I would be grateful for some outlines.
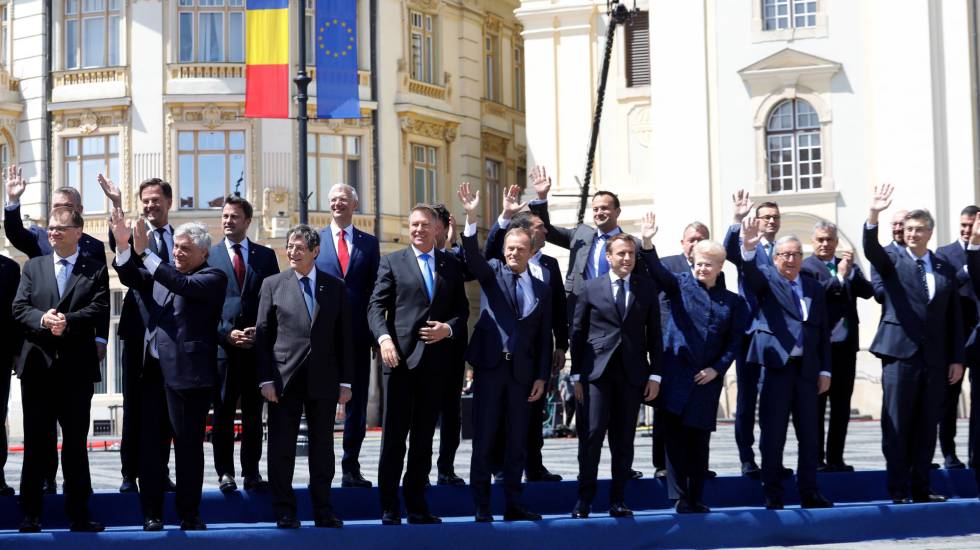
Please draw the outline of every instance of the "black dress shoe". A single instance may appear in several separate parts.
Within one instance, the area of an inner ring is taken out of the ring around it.
[[[817,468],[817,472],[827,472],[828,470],[828,464],[821,460],[822,461],[818,461]]]
[[[175,483],[168,477],[164,477],[163,488],[164,492],[176,493],[177,487]]]
[[[370,488],[373,486],[372,482],[365,479],[359,471],[355,472],[349,472],[343,474],[341,486],[348,488]]]
[[[15,492],[13,488],[9,486],[6,482],[0,482],[0,497],[11,497],[15,495]]]
[[[52,495],[57,493],[57,484],[55,479],[47,479],[43,481],[43,493]]]
[[[664,468],[657,468],[654,474],[654,478],[659,479],[666,478],[667,476],[667,470]]]
[[[783,467],[782,470],[782,476],[784,479],[791,478],[794,474],[794,472],[792,468]]]
[[[401,517],[398,511],[383,511],[382,520],[383,525],[401,525]]]
[[[34,517],[25,517],[20,524],[18,530],[21,533],[37,533],[41,532],[40,518]]]
[[[490,506],[478,506],[474,518],[476,522],[481,523],[489,523],[494,521],[494,519],[489,507]]]
[[[953,454],[945,457],[944,465],[945,469],[951,470],[954,469],[965,469],[966,465],[961,461],[957,458],[955,454]]]
[[[619,518],[626,518],[633,517],[633,513],[624,503],[620,502],[611,504],[609,512],[610,517]]]
[[[702,502],[698,501],[698,502],[689,503],[689,507],[695,513],[708,513],[712,510]]]
[[[576,503],[571,514],[572,519],[585,519],[589,517],[590,513],[590,505],[586,503],[580,501]]]
[[[493,473],[493,482],[496,483],[502,483],[504,479],[504,475],[502,471],[498,471]]]
[[[219,490],[223,493],[229,493],[233,492],[237,490],[237,485],[234,479],[235,478],[228,474],[223,474],[219,476]]]
[[[158,518],[145,518],[143,525],[143,531],[162,531],[164,526],[162,519]]]
[[[768,510],[780,510],[784,509],[783,499],[779,497],[766,497],[765,502],[765,508]]]
[[[896,505],[909,504],[913,501],[905,495],[896,493],[891,495],[892,503]]]
[[[710,470],[706,470],[705,474],[705,478],[708,479],[713,479],[717,477],[717,473],[715,471],[708,469]]]
[[[128,478],[124,477],[122,482],[119,488],[119,493],[134,493],[138,492],[138,487],[136,481],[132,478]]]
[[[180,524],[180,529],[184,531],[202,531],[207,529],[207,526],[199,516],[195,516],[195,517],[187,519],[182,520]]]
[[[269,489],[269,483],[262,478],[260,474],[255,476],[244,477],[243,484],[245,491],[263,491]]]
[[[276,527],[280,529],[299,529],[301,526],[301,522],[297,518],[290,516],[284,516],[277,519],[276,523]]]
[[[521,507],[513,507],[506,509],[503,517],[504,521],[538,521],[542,519],[541,515]]]
[[[941,468],[940,464],[934,462],[930,464],[930,469],[939,469]]]
[[[826,472],[836,473],[839,472],[854,472],[854,467],[841,462],[842,463],[828,463],[826,468]]]
[[[947,497],[943,495],[928,493],[930,494],[916,495],[912,496],[912,502],[917,503],[934,503],[945,502],[947,501]]]
[[[408,513],[407,519],[409,524],[442,524],[442,519],[428,512],[423,512],[421,513]]]
[[[801,507],[806,509],[819,508],[833,508],[833,502],[828,499],[819,492],[815,491],[807,495],[801,496]]]
[[[343,521],[338,518],[332,513],[328,513],[316,518],[314,522],[315,527],[320,528],[339,528],[343,527]]]
[[[709,508],[701,502],[691,502],[685,499],[679,499],[675,505],[675,511],[681,514],[704,513],[710,512],[710,508]]]
[[[445,473],[438,473],[437,483],[438,485],[459,486],[465,486],[465,481],[454,473],[452,471]]]
[[[558,482],[563,480],[562,476],[551,472],[544,468],[539,471],[534,473],[535,474],[528,473],[526,477],[528,482]]]
[[[758,479],[760,475],[760,470],[758,464],[753,460],[749,460],[751,461],[742,462],[741,467],[741,472],[743,476],[749,477],[754,479]]]
[[[637,480],[642,478],[643,476],[643,472],[631,469],[630,468],[629,474],[630,472],[630,479]]]
[[[87,532],[91,533],[102,532],[106,529],[101,523],[85,520],[87,521],[71,522],[69,527],[71,532]]]

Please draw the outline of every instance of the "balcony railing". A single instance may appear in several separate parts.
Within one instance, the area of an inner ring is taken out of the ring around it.
[[[82,84],[91,84],[117,82],[121,82],[126,83],[128,72],[126,67],[102,67],[98,68],[58,71],[53,73],[55,87]]]
[[[245,65],[238,63],[183,63],[181,64],[170,64],[168,67],[171,79],[218,79],[241,78],[245,78]]]

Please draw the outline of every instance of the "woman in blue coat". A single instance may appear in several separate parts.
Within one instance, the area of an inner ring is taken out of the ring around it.
[[[658,401],[658,420],[664,423],[668,476],[668,493],[678,513],[704,513],[711,510],[702,502],[704,480],[707,472],[710,433],[715,430],[718,403],[725,373],[739,352],[742,336],[749,321],[749,312],[742,298],[717,283],[726,258],[725,248],[718,243],[707,240],[699,242],[693,250],[694,263],[691,272],[674,273],[662,264],[652,241],[657,231],[655,214],[647,213],[642,224],[643,249],[641,255],[650,273],[664,294],[670,313],[662,315],[664,348],[661,389]]]

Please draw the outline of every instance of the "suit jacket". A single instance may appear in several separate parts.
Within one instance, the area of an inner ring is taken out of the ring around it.
[[[223,379],[229,356],[233,356],[247,360],[254,365],[254,354],[252,350],[247,350],[231,345],[227,339],[231,331],[256,326],[256,322],[259,304],[259,293],[263,282],[267,277],[280,273],[276,253],[271,249],[248,240],[248,256],[243,287],[239,287],[224,239],[211,248],[208,259],[211,266],[224,272],[227,279],[224,302],[220,323],[217,328],[219,379]]]
[[[532,202],[529,207],[531,212],[540,217],[547,230],[546,241],[569,250],[569,260],[566,275],[565,289],[569,295],[569,308],[574,309],[574,297],[580,293],[587,279],[587,267],[597,242],[597,228],[584,224],[579,224],[573,229],[553,226],[550,221],[547,202]],[[633,276],[647,277],[646,266],[640,262],[634,267]],[[641,242],[634,237],[637,252],[641,249]]]
[[[871,284],[864,276],[856,262],[852,266],[852,275],[848,275],[842,284],[838,277],[831,275],[826,263],[814,254],[805,259],[802,265],[802,272],[816,279],[824,287],[828,318],[828,324],[831,330],[831,336],[842,319],[845,321],[847,329],[846,339],[842,341],[848,348],[856,353],[859,344],[858,333],[859,319],[857,309],[857,298],[869,299],[874,297],[874,290]],[[841,259],[834,257],[834,265],[839,265]]]
[[[549,381],[552,350],[551,319],[551,289],[540,280],[530,277],[536,302],[528,315],[522,317],[511,295],[513,272],[500,260],[493,258],[488,260],[480,253],[476,235],[462,237],[464,260],[467,267],[480,283],[489,311],[484,310],[475,326],[466,354],[466,360],[478,370],[494,369],[499,366],[505,343],[500,330],[509,336],[505,344],[513,357],[513,376],[519,383],[530,384],[536,380]]]
[[[758,306],[758,312],[755,321],[756,327],[746,355],[746,361],[775,369],[784,368],[796,343],[798,334],[803,330],[802,363],[801,376],[816,380],[820,371],[833,372],[830,357],[830,334],[824,289],[819,282],[802,272],[796,281],[801,285],[808,312],[806,320],[801,319],[797,296],[793,291],[789,281],[778,272],[775,266],[753,261],[743,261],[742,266],[744,287],[755,296]]]
[[[469,309],[464,287],[462,267],[458,261],[443,251],[434,250],[435,270],[433,274],[435,281],[434,297],[430,302],[422,274],[411,246],[384,256],[380,261],[377,279],[368,309],[368,322],[376,340],[385,335],[390,336],[401,358],[410,369],[417,367],[427,349],[434,353],[452,353],[452,347],[456,339],[465,336]],[[419,337],[418,332],[429,320],[448,323],[452,330],[452,336],[434,344],[425,344]]]
[[[965,348],[965,354],[968,362],[971,366],[980,365],[980,320],[971,327],[967,340]],[[968,251],[966,253],[969,270],[970,283],[972,287],[973,292],[980,296],[980,251]]]
[[[673,273],[691,273],[691,266],[688,262],[687,257],[683,254],[678,254],[660,258],[660,263]],[[724,272],[720,273],[716,282],[716,286],[720,286],[722,289],[726,289]],[[649,269],[649,264],[646,265]]]
[[[621,319],[614,302],[611,279],[608,275],[587,281],[584,285],[576,303],[571,338],[572,374],[580,376],[584,380],[596,380],[602,375],[616,351],[621,348],[620,357],[629,382],[635,386],[644,385],[651,374],[661,374],[663,351],[660,319],[658,289],[655,283],[648,278],[631,276],[629,282],[630,295],[626,307],[626,319]]]
[[[544,281],[551,290],[552,326],[555,347],[567,351],[569,345],[568,308],[567,299],[558,262],[554,257],[542,253],[540,263],[543,270]],[[485,249],[485,258],[490,259],[495,258],[503,262],[503,243],[506,232],[496,222],[488,233]]]
[[[66,284],[64,294],[59,298],[54,262],[51,255],[39,256],[26,261],[12,309],[24,332],[24,341],[16,369],[19,378],[29,377],[37,369],[50,368],[55,360],[68,359],[60,363],[66,367],[71,362],[71,368],[65,368],[65,375],[86,384],[101,381],[101,375],[95,340],[99,328],[105,324],[109,315],[109,296],[107,265],[80,253]],[[53,308],[66,315],[68,329],[60,336],[54,336],[49,329],[41,328],[41,320],[45,312]]]
[[[664,351],[661,389],[658,400],[660,406],[683,418],[684,424],[706,430],[714,430],[716,425],[717,407],[727,370],[741,351],[743,335],[749,322],[749,312],[743,298],[721,286],[720,281],[711,289],[704,287],[692,274],[683,255],[669,257],[682,259],[684,268],[679,272],[673,272],[654,249],[642,251],[641,258],[646,264],[649,272],[660,288],[669,307],[669,315],[663,325],[663,341]],[[719,375],[707,385],[697,385],[694,381],[695,374],[705,368],[713,368]]]
[[[307,396],[314,399],[335,398],[340,383],[352,384],[354,377],[351,310],[344,282],[317,269],[314,293],[315,302],[312,320],[309,315],[302,289],[292,268],[269,277],[262,283],[256,330],[256,352],[258,356],[260,381],[274,381],[279,394],[289,392],[295,375],[305,366],[307,373],[305,391]]]
[[[163,263],[151,274],[136,255],[132,253],[124,265],[114,265],[121,282],[132,290],[143,326],[149,328],[155,327],[160,366],[166,385],[175,390],[213,388],[218,384],[217,371],[218,334],[215,329],[220,323],[227,282],[224,272],[205,263],[192,273],[181,273],[171,264]],[[162,285],[166,296],[161,306],[153,297],[154,283]]]
[[[117,329],[117,333],[120,339],[138,342],[132,346],[138,346],[145,336],[145,328],[140,310],[136,300],[136,291],[128,289],[124,299]],[[150,237],[148,241],[148,249],[158,256],[160,252],[155,238]],[[109,249],[116,254],[116,244],[114,236],[110,229],[108,239]],[[143,355],[138,355],[141,364]],[[172,263],[172,254],[169,255]],[[129,243],[132,245],[132,238]]]
[[[971,283],[970,274],[963,268],[967,263],[967,254],[961,242],[958,240],[936,249],[936,256],[950,265],[956,272],[956,277],[959,287],[958,292],[964,330],[967,336],[971,333],[978,320],[978,296]]]
[[[885,290],[880,277],[875,268],[872,264],[869,271],[870,275],[870,281],[874,290],[874,298],[877,303],[883,304],[885,300]],[[905,250],[905,246],[897,244],[894,240],[884,247],[886,251],[900,252]]]
[[[320,232],[320,253],[316,261],[317,269],[344,281],[350,305],[352,318],[352,334],[359,346],[371,345],[373,340],[367,318],[368,304],[372,294],[377,276],[380,259],[379,242],[375,236],[352,227],[352,246],[346,276],[341,270],[329,225]]]
[[[0,334],[4,335],[0,350],[0,376],[5,376],[11,373],[3,370],[13,365],[12,361],[21,351],[23,344],[23,332],[20,324],[14,316],[12,306],[16,296],[21,277],[19,263],[5,256],[0,256]]]
[[[923,293],[917,266],[905,248],[885,250],[878,241],[877,226],[870,228],[865,226],[863,238],[864,253],[880,277],[880,285],[884,301],[881,321],[870,349],[875,356],[908,359],[920,351],[927,365],[936,368],[946,368],[949,364],[964,362],[964,332],[962,326],[962,311],[958,304],[958,288],[954,268],[929,251],[935,277],[935,294],[930,302]]]
[[[758,316],[758,304],[756,294],[746,287],[742,267],[743,262],[741,253],[742,247],[740,233],[741,225],[733,224],[729,228],[724,239],[723,245],[726,251],[726,258],[735,265],[738,271],[738,283],[739,295],[744,298],[748,306],[751,320],[746,329],[746,334],[751,334],[755,327],[755,320]],[[772,259],[766,252],[764,246],[760,243],[757,247],[755,257],[756,265],[773,265]]]

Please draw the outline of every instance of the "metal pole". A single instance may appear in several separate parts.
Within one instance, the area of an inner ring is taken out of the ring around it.
[[[298,183],[299,191],[299,222],[304,224],[308,223],[308,200],[309,196],[308,187],[307,154],[307,132],[308,116],[307,112],[308,94],[308,89],[311,79],[305,70],[306,64],[306,53],[305,4],[304,0],[297,0],[298,23],[298,53],[299,61],[297,74],[293,80],[297,88],[297,93],[296,97],[298,105],[298,157],[299,179]]]

